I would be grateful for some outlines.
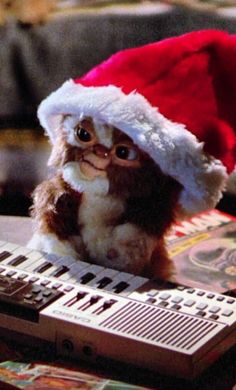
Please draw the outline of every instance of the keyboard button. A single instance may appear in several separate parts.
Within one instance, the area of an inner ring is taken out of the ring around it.
[[[35,277],[30,277],[30,279],[28,280],[30,283],[34,283],[38,281],[39,279],[39,277],[33,276]]]
[[[163,307],[167,307],[168,306],[168,302],[163,300],[164,301],[159,302],[158,306]]]
[[[42,290],[43,289],[39,286],[34,286],[31,291],[32,291],[32,293],[36,295],[40,293]]]
[[[47,290],[42,293],[43,297],[48,297],[52,295],[52,291],[51,290]]]
[[[175,304],[169,308],[176,310],[180,310],[181,309],[181,305],[177,304]]]
[[[27,299],[27,300],[32,298],[34,296],[30,293],[28,293],[24,295],[24,298]]]
[[[6,276],[12,277],[13,276],[18,272],[12,270],[10,272],[9,270],[6,274]]]
[[[183,298],[179,296],[174,297],[171,301],[171,302],[179,304],[177,303],[179,303],[183,301]]]
[[[196,303],[194,300],[188,299],[190,300],[188,300],[184,302],[184,306],[191,307]]]
[[[34,299],[35,302],[38,303],[42,302],[43,301],[43,297],[41,296],[36,296]]]
[[[19,280],[23,280],[27,278],[28,276],[28,274],[22,273],[23,274],[19,274],[17,278]]]
[[[77,301],[78,301],[84,298],[87,294],[87,292],[83,291],[78,291],[76,297]]]
[[[207,298],[212,299],[215,297],[215,294],[209,293],[207,294]]]
[[[230,304],[232,304],[236,301],[234,300],[236,299],[230,298],[229,299],[228,298],[226,302]]]
[[[54,283],[52,286],[52,288],[56,290],[60,288],[60,286],[61,288],[63,284],[61,283]]]
[[[155,298],[151,297],[149,297],[145,302],[149,304],[155,304],[157,301]]]
[[[177,286],[177,289],[180,291],[184,291],[186,287],[185,287],[181,285]]]
[[[222,314],[224,316],[229,317],[233,314],[233,310],[227,309],[223,311]]]
[[[197,295],[200,296],[204,296],[205,294],[205,292],[200,290],[200,291],[197,292]]]
[[[167,293],[161,293],[159,297],[161,300],[168,300],[171,296],[171,294]]]
[[[102,297],[98,295],[94,295],[90,297],[90,305],[96,304]]]
[[[187,292],[191,294],[195,292],[195,289],[191,288],[189,288],[188,287]]]
[[[202,304],[201,302],[197,304],[196,307],[198,310],[203,310],[207,308],[209,306],[207,304],[203,303]]]
[[[103,306],[103,311],[104,311],[108,309],[117,302],[115,299],[111,299],[104,301]]]
[[[75,287],[68,285],[70,286],[66,286],[63,290],[65,292],[69,292],[73,290],[74,288]]]
[[[206,312],[202,311],[199,311],[195,314],[197,315],[201,317],[202,317],[206,316]]]
[[[49,285],[51,281],[46,279],[42,281],[41,280],[40,285],[46,287],[44,286],[48,286],[48,283]]]
[[[219,318],[220,317],[216,314],[212,314],[212,316],[211,314],[209,318],[214,320],[218,320]]]
[[[220,307],[216,306],[214,306],[210,308],[209,311],[210,312],[215,314],[219,312],[220,311]]]
[[[147,295],[150,297],[156,297],[154,296],[158,295],[158,291],[159,290],[153,289],[149,291],[148,290]]]

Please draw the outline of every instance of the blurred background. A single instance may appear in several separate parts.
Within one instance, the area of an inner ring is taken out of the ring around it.
[[[27,215],[31,200],[30,195],[37,184],[47,177],[47,160],[49,152],[49,144],[37,120],[37,106],[51,92],[59,87],[65,80],[79,76],[111,55],[119,50],[144,44],[198,29],[215,28],[236,34],[236,0],[198,0],[148,1],[36,0],[0,0],[0,214],[9,215]],[[219,205],[222,210],[235,214],[235,198],[228,193]]]

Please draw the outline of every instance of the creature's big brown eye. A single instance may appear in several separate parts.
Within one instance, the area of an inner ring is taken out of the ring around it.
[[[123,160],[131,160],[129,161],[136,160],[138,157],[138,153],[136,149],[126,145],[118,145],[115,150],[116,157]]]
[[[92,139],[93,138],[91,133],[83,127],[80,125],[79,125],[75,128],[74,133],[75,131],[75,136],[79,141],[84,142],[90,142]]]

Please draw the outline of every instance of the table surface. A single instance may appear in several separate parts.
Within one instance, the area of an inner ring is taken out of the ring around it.
[[[236,390],[236,373],[236,348],[229,351],[212,366],[204,372],[202,376],[192,382],[185,381],[185,380],[168,377],[144,371],[145,370],[137,369],[131,367],[122,369],[115,366],[109,365],[109,369],[105,370],[105,374],[109,377],[126,382],[138,384],[159,390],[232,390],[232,389]],[[25,246],[32,235],[33,228],[31,219],[26,217],[0,216],[0,240],[12,242]],[[95,369],[91,368],[91,372]]]
[[[26,246],[32,234],[33,229],[31,219],[28,217],[6,216],[0,216],[0,240],[12,242],[23,246]]]

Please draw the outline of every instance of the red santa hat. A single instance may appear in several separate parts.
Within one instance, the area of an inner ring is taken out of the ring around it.
[[[139,147],[150,155],[165,174],[169,175],[181,183],[183,187],[179,200],[183,210],[188,214],[202,211],[215,206],[221,197],[227,177],[226,170],[231,171],[235,168],[236,158],[236,108],[236,36],[220,31],[206,30],[186,34],[182,36],[168,39],[136,48],[121,51],[111,57],[80,78],[67,81],[56,91],[47,97],[40,105],[38,115],[41,123],[54,143],[63,116],[69,114],[95,118],[118,128],[130,136]]]

